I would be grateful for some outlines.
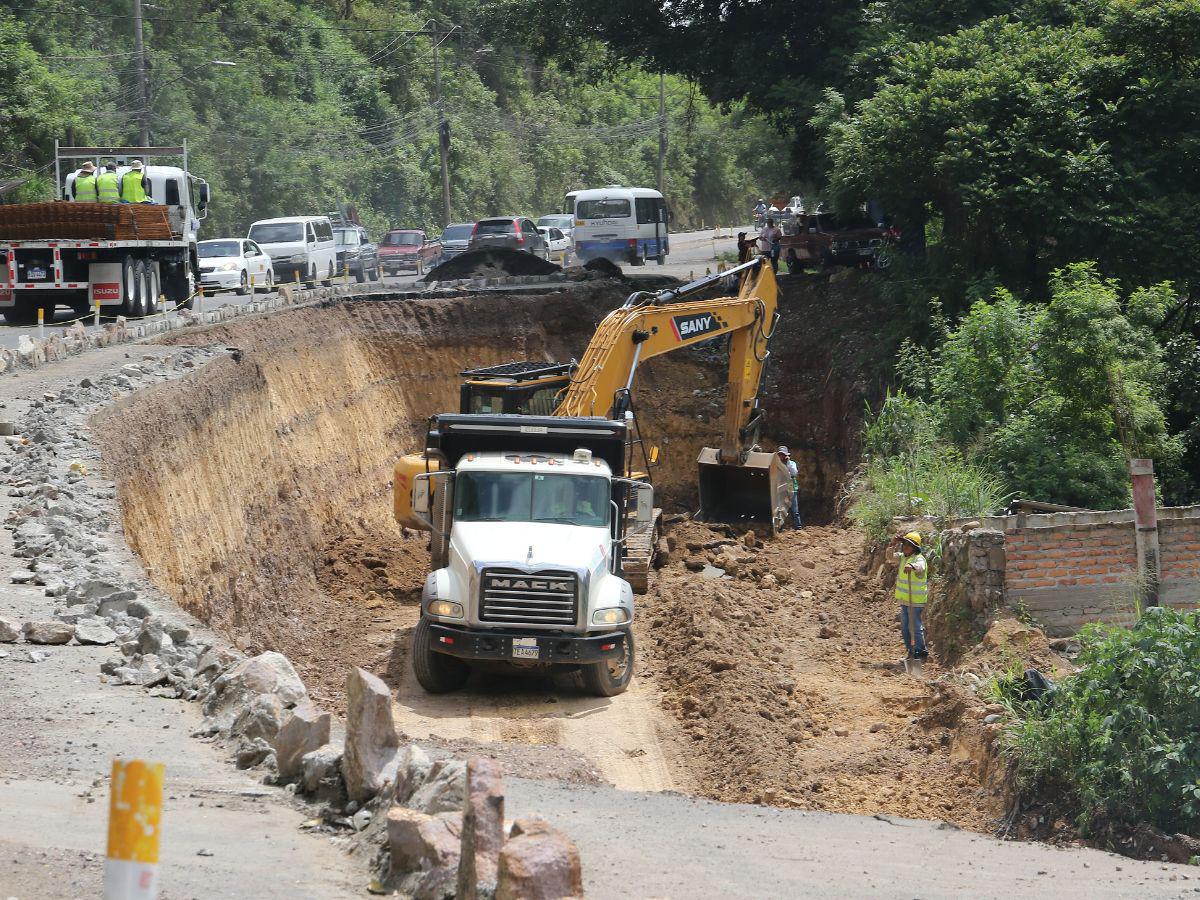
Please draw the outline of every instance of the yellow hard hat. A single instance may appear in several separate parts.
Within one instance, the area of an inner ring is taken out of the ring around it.
[[[908,541],[918,548],[920,548],[922,544],[922,538],[919,532],[913,531],[903,536],[903,540]]]

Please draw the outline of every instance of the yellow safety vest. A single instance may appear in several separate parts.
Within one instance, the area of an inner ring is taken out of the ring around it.
[[[78,175],[74,182],[74,200],[80,202],[96,202],[98,198],[96,175]]]
[[[120,203],[119,178],[115,172],[105,171],[96,178],[99,202],[106,203]]]
[[[904,567],[915,559],[919,558],[919,554],[911,556],[906,556],[901,559],[895,587],[895,598],[903,605],[925,605],[928,595],[928,568],[923,572],[914,570],[906,572]]]
[[[122,177],[120,183],[120,199],[130,203],[143,203],[147,198],[144,188],[143,173],[131,170]]]

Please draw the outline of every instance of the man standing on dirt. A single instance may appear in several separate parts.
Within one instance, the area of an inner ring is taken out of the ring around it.
[[[900,605],[900,618],[902,637],[910,659],[925,660],[928,656],[925,640],[923,614],[928,593],[928,565],[921,552],[922,537],[919,532],[914,531],[894,540],[893,545],[898,548],[897,556],[899,563],[895,591],[895,597]]]
[[[798,468],[796,463],[791,459],[789,447],[781,445],[776,452],[786,467],[789,473],[792,491],[791,504],[791,513],[794,529],[799,530],[803,527],[798,504]]]
[[[759,249],[762,254],[768,256],[774,271],[777,272],[781,248],[782,231],[777,227],[774,218],[768,218],[766,224],[762,229],[758,238]]]

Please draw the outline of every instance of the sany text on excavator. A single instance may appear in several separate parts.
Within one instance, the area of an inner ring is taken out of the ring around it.
[[[412,656],[417,679],[430,692],[450,691],[464,684],[472,667],[497,663],[527,668],[574,667],[591,693],[608,696],[625,691],[633,672],[633,593],[646,590],[657,517],[649,475],[658,451],[645,449],[636,420],[632,391],[638,365],[648,358],[729,335],[730,361],[722,446],[703,450],[699,459],[701,514],[706,518],[781,524],[791,498],[788,474],[776,457],[755,447],[763,416],[757,398],[777,319],[777,287],[771,267],[756,260],[717,276],[658,293],[637,292],[603,320],[579,364],[520,362],[464,372],[460,412],[432,416],[424,451],[403,457],[395,466],[394,513],[401,525],[431,531],[432,570],[423,589],[421,621],[414,633]],[[738,295],[708,300],[684,299],[725,278],[741,276]]]

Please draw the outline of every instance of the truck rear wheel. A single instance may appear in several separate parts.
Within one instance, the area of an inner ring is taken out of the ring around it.
[[[470,673],[469,666],[460,659],[433,651],[431,644],[431,631],[429,621],[422,617],[414,631],[411,648],[413,668],[418,682],[427,693],[440,694],[454,691],[465,685]]]
[[[595,696],[609,697],[618,695],[626,691],[632,679],[634,668],[635,647],[632,632],[626,632],[624,644],[624,652],[621,657],[583,666],[579,670],[585,691]]]

